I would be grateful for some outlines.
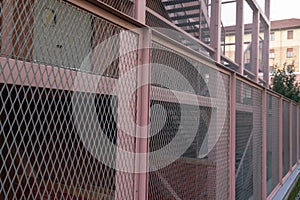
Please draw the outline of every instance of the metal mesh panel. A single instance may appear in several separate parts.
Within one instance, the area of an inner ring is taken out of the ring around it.
[[[151,126],[150,151],[160,150],[172,141],[177,134],[186,133],[183,139],[177,143],[177,148],[182,148],[185,144],[185,140],[192,140],[191,144],[186,150],[176,161],[165,167],[149,173],[149,184],[148,199],[228,199],[229,197],[229,130],[229,105],[224,117],[226,117],[221,135],[211,151],[204,157],[199,158],[199,149],[206,145],[204,141],[211,121],[211,117],[215,115],[216,109],[209,106],[199,104],[179,103],[174,94],[178,91],[182,92],[182,95],[190,95],[191,93],[183,83],[174,81],[175,77],[171,77],[164,73],[164,70],[151,68],[151,75],[152,82],[159,80],[165,83],[169,81],[168,87],[164,87],[164,85],[152,84],[151,95]],[[216,77],[216,71],[200,63],[194,61],[174,51],[155,43],[151,55],[151,63],[158,63],[168,66],[177,71],[187,79],[194,89],[196,94],[204,98],[216,96],[220,89],[215,85],[215,91],[208,92],[206,84],[216,84],[217,81],[213,81]],[[173,150],[164,153],[163,157],[150,157],[150,166],[162,161],[161,159],[174,156]],[[229,99],[229,77],[223,74],[221,77],[224,81],[226,94],[225,98]],[[190,127],[194,124],[197,117],[199,117],[199,123],[197,126],[197,133],[193,138],[189,138],[192,130]],[[209,74],[210,83],[204,81],[198,72],[193,70],[200,69]],[[159,131],[155,133],[161,122],[165,117],[165,122]],[[164,112],[158,112],[157,107],[163,107]],[[183,109],[188,110],[189,115],[182,114]],[[195,115],[197,109],[200,109],[200,117]]]
[[[283,106],[282,111],[283,109],[282,116],[283,120],[282,141],[282,173],[283,177],[288,173],[290,166],[290,128],[289,123],[290,117],[289,113],[290,107],[289,102],[285,101],[283,101]]]
[[[106,139],[111,143],[134,153],[135,145],[135,139],[124,134],[121,127],[126,126],[126,130],[135,131],[135,127],[128,116],[135,116],[135,95],[128,96],[125,91],[117,96],[113,91],[113,87],[118,79],[119,75],[134,67],[137,62],[137,52],[132,52],[122,56],[103,69],[109,55],[114,51],[138,45],[138,35],[130,32],[121,35],[121,40],[117,40],[114,44],[91,54],[102,41],[121,32],[122,28],[105,20],[78,9],[62,2],[53,0],[41,1],[12,1],[4,0],[1,5],[1,11],[4,10],[1,38],[2,43],[1,54],[7,57],[0,57],[0,108],[1,130],[0,141],[1,145],[0,188],[0,199],[132,199],[134,191],[133,186],[133,174],[119,172],[101,162],[98,158],[103,156],[121,166],[129,163],[133,164],[135,160],[130,160],[125,163],[118,163],[119,152],[108,148],[97,140],[101,130]],[[136,86],[135,75],[127,78],[119,90],[126,91]],[[130,102],[131,108],[131,113],[125,110],[122,102]],[[90,58],[90,68],[83,64],[86,57]],[[76,82],[80,87],[79,92],[76,88]]]
[[[298,123],[299,127],[298,132],[299,130],[298,135],[298,143],[300,146],[300,110],[298,107]],[[300,157],[300,148],[298,148],[298,157],[299,155],[298,159],[299,161]]]
[[[295,165],[297,162],[297,138],[296,133],[297,135],[297,129],[296,131],[297,127],[297,120],[296,116],[297,114],[297,110],[295,105],[293,105],[292,108],[292,165]]]
[[[146,12],[146,24],[151,27],[163,34],[182,44],[183,44],[189,48],[190,48],[198,52],[200,52],[204,55],[209,56],[209,52],[200,44],[194,40],[187,36],[181,33],[180,33],[169,24],[163,21],[157,17],[152,14],[148,12]]]
[[[118,10],[119,11],[120,11],[125,14],[132,16],[134,16],[134,0],[99,0],[99,1],[104,3]]]
[[[279,98],[274,96],[268,93],[267,98],[267,114],[266,112],[267,118],[267,164],[267,195],[271,193],[271,192],[278,184],[280,180],[279,175],[279,154],[280,156],[279,147]]]
[[[262,96],[261,91],[238,80],[236,89],[237,93],[236,106],[236,199],[261,199],[261,188],[262,184],[261,180],[262,168],[262,145],[261,141],[262,127],[261,121],[262,117],[261,108]]]
[[[206,18],[205,14],[208,15],[208,8],[204,1],[200,3],[200,2],[195,0],[191,1],[179,0],[167,0],[159,1],[147,0],[146,3],[147,7],[148,7],[167,20],[173,23],[180,28],[184,30],[192,35],[209,43],[209,29]],[[200,12],[201,9],[205,10],[205,12]],[[201,7],[201,3],[204,5]]]
[[[161,27],[170,29],[174,29],[174,24],[179,29],[181,29],[192,36],[199,39],[208,45],[210,42],[209,24],[207,23],[208,17],[204,17],[208,12],[208,8],[204,1],[200,2],[195,0],[190,1],[180,0],[166,0],[160,1],[154,0],[146,0],[146,6],[152,10],[146,13],[146,24],[152,27]],[[204,48],[199,44],[193,40],[183,34],[174,34],[170,35],[166,34],[171,38],[185,45],[194,50],[199,51],[208,55]],[[200,6],[202,2],[203,6]],[[203,9],[206,12],[202,12]]]

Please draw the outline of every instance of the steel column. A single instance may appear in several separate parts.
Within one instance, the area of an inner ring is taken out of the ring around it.
[[[240,67],[238,70],[239,73],[242,74],[244,73],[244,32],[244,1],[237,1],[236,4],[236,16],[239,16],[237,17],[236,18],[236,26],[235,39],[235,61]]]
[[[230,175],[230,199],[235,199],[235,158],[235,151],[236,131],[236,73],[232,73],[231,77],[230,88],[230,165],[229,169]]]
[[[292,113],[293,111],[293,103],[291,100],[289,103],[289,158],[290,164],[289,162],[290,167],[289,167],[291,172],[292,171],[293,163],[292,155],[293,153],[293,147],[292,149],[293,143],[292,131],[293,129],[292,125],[293,117]]]
[[[283,151],[283,143],[282,145],[283,139],[283,120],[282,115],[283,115],[282,111],[283,113],[283,107],[282,109],[283,103],[283,99],[284,98],[280,97],[279,108],[279,172],[280,184],[282,184],[283,176],[282,178],[283,174],[282,171],[283,165],[282,167],[283,163],[282,164],[283,159],[282,157]]]
[[[259,15],[260,17],[258,10],[253,10],[253,18],[252,31],[251,54],[251,71],[255,76],[255,80],[253,81],[257,82],[258,81],[259,65]]]
[[[266,199],[267,189],[267,126],[267,96],[266,89],[264,89],[262,95],[262,199]]]
[[[146,0],[135,0],[134,5],[135,13],[135,17],[140,23],[145,24],[146,22]]]
[[[265,31],[264,32],[263,50],[263,80],[267,81],[266,82],[266,85],[265,85],[268,89],[269,85],[269,49],[270,31],[270,27],[267,27]]]
[[[296,156],[297,162],[298,164],[300,160],[299,159],[299,105],[297,105],[296,108]]]
[[[210,35],[210,41],[211,45],[214,50],[213,54],[212,56],[215,61],[219,63],[221,59],[221,0],[212,0],[211,3],[211,8]]]
[[[148,138],[150,130],[149,128],[150,116],[150,84],[143,85],[142,83],[150,83],[151,79],[150,74],[150,57],[151,37],[151,33],[150,29],[143,29],[142,35],[140,35],[140,43],[138,67],[137,76],[138,82],[140,86],[137,91],[137,127],[136,148],[136,152],[140,154],[147,153],[149,144]],[[134,181],[135,192],[134,199],[139,200],[148,199],[148,181],[147,172],[149,168],[148,163],[148,156],[137,156],[135,162],[135,167],[142,173],[135,173],[135,183]],[[147,67],[141,67],[140,65],[145,66]]]

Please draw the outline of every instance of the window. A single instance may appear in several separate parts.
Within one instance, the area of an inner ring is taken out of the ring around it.
[[[293,30],[289,30],[287,33],[287,39],[293,39]]]
[[[289,58],[293,57],[293,48],[287,48],[287,53],[286,57]]]
[[[294,69],[294,65],[293,64],[289,64],[289,66],[288,64],[286,69],[288,73],[291,73]]]
[[[275,56],[274,49],[270,49],[269,56],[269,58],[275,58]]]
[[[271,32],[270,36],[270,40],[273,41],[275,40],[275,33],[273,32]]]

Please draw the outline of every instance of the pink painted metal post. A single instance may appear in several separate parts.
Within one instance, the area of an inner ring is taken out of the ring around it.
[[[236,4],[236,16],[239,16],[237,17],[236,18],[236,26],[235,39],[236,37],[235,46],[235,62],[240,66],[238,70],[239,74],[243,74],[244,70],[244,46],[244,38],[243,40],[244,32],[244,1],[237,1]]]
[[[283,105],[283,99],[284,98],[280,97],[279,110],[279,172],[280,184],[282,184],[283,177],[281,176],[283,175],[282,172],[282,167],[283,169],[282,163],[283,165],[282,160],[283,162],[282,154],[283,148],[282,144],[283,138],[283,120],[282,116],[283,108],[282,109]]]
[[[139,136],[148,136],[149,130],[140,128],[147,126],[149,122],[149,118],[150,102],[149,98],[150,85],[145,85],[147,86],[143,86],[137,90],[137,122],[138,126],[137,130],[136,147],[136,152],[141,153],[146,153],[148,149],[148,139]],[[147,28],[147,32],[145,29],[140,36],[140,43],[138,65],[148,65],[150,62],[150,53],[149,49],[151,38],[151,32]],[[148,196],[147,193],[148,184],[147,173],[135,173],[134,192],[135,190],[134,198],[135,200],[142,199],[147,199]],[[135,0],[135,16],[136,20],[145,25],[146,11],[146,0]],[[149,65],[146,72],[144,68],[138,68],[138,82],[140,83],[145,79],[149,84],[150,80],[150,69]],[[148,163],[148,159],[136,157],[135,164],[136,168],[142,171],[146,171]]]
[[[235,150],[236,130],[236,73],[232,73],[231,77],[230,88],[230,170],[229,168],[230,174],[230,199],[235,199],[235,158]]]
[[[289,165],[290,171],[292,171],[293,163],[292,159],[293,149],[292,147],[293,143],[292,131],[293,129],[292,125],[293,119],[292,121],[293,117],[293,114],[292,116],[293,110],[293,102],[291,101],[290,100],[289,107],[290,105],[289,110],[289,161],[290,161]]]
[[[135,10],[135,17],[140,23],[145,24],[146,14],[146,0],[135,0],[134,4]]]
[[[253,16],[252,33],[252,39],[251,46],[252,44],[251,55],[251,70],[252,72],[255,76],[255,82],[259,81],[258,80],[259,66],[259,15],[260,17],[258,10],[253,10]]]
[[[147,153],[149,144],[148,138],[150,130],[145,128],[149,125],[150,119],[150,84],[144,85],[137,90],[137,121],[138,127],[137,127],[136,150],[139,153]],[[144,29],[142,35],[139,37],[142,37],[140,41],[142,45],[139,51],[139,65],[147,66],[146,68],[138,67],[138,83],[150,83],[150,53],[151,37],[151,33],[150,29]],[[135,176],[135,184],[134,182],[135,192],[134,199],[139,200],[148,199],[148,175],[147,171],[148,167],[148,157],[136,157],[135,166],[143,173],[136,173]]]
[[[267,110],[267,96],[266,89],[264,89],[262,95],[262,199],[266,199],[267,189],[267,140],[266,142],[267,138],[267,114],[266,116]]]
[[[211,8],[210,35],[210,41],[211,45],[214,50],[214,52],[212,56],[213,58],[216,62],[220,62],[221,57],[221,0],[211,0]]]
[[[297,108],[296,119],[296,149],[297,163],[299,163],[299,105],[297,105],[296,110]]]
[[[268,89],[269,85],[269,45],[270,31],[270,27],[267,27],[264,33],[263,51],[263,79],[266,83],[265,85]]]
[[[266,82],[266,86],[268,89],[269,85],[269,52],[270,34],[270,27],[269,25],[265,28],[264,33],[264,45],[263,49],[264,49],[263,55],[264,63],[264,73],[263,78]],[[265,14],[268,19],[270,19],[270,0],[265,0]]]

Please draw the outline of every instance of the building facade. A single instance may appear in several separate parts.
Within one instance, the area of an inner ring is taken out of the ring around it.
[[[299,60],[300,54],[299,50],[300,44],[300,19],[287,19],[283,20],[273,21],[271,22],[270,45],[270,51],[269,55],[270,61],[270,69],[271,73],[276,67],[281,67],[285,65],[288,68],[293,67],[295,72],[300,72],[299,65]]]

